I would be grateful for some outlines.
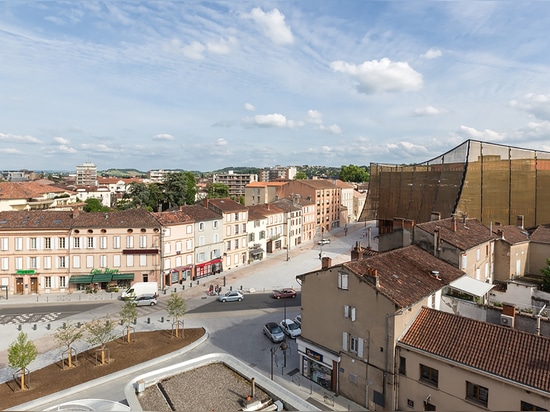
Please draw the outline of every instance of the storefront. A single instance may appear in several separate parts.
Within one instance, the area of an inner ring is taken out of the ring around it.
[[[173,268],[165,272],[165,285],[168,286],[182,283],[188,279],[192,279],[192,273],[193,265],[187,265],[185,266],[181,266]]]
[[[109,292],[115,291],[129,287],[134,279],[134,273],[119,273],[118,270],[105,268],[105,270],[96,269],[92,269],[89,274],[83,275],[72,275],[69,280],[69,286],[73,285],[76,290],[81,290],[95,292],[101,290],[105,290]]]
[[[205,263],[197,264],[195,267],[195,274],[194,279],[197,279],[223,272],[222,258],[218,258]]]
[[[297,337],[298,350],[300,358],[301,372],[303,376],[321,386],[333,392],[337,392],[337,371],[340,358],[337,354],[332,353],[309,342],[305,341]]]
[[[256,247],[258,248],[254,248],[249,251],[249,260],[252,261],[258,260],[262,260],[264,256],[264,251],[262,248]]]

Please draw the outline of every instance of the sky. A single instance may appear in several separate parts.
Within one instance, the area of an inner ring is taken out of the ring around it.
[[[339,166],[378,163],[419,163],[433,158],[470,139],[550,152],[550,1],[435,1],[303,0],[268,1],[192,0],[179,1],[7,0],[0,2],[0,170],[76,170],[76,165],[93,161],[101,171],[111,168],[178,169],[206,172],[236,166],[260,167],[302,165]]]

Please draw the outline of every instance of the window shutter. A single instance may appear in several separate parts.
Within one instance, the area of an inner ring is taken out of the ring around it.
[[[364,340],[361,338],[358,339],[358,344],[357,353],[358,357],[363,358],[363,352]]]
[[[347,332],[343,332],[342,341],[342,347],[344,351],[348,351],[348,334]]]
[[[347,319],[349,316],[349,307],[350,306],[346,305],[344,307],[344,315]]]
[[[351,314],[350,316],[352,321],[355,321],[356,319],[356,309],[355,307],[351,307]]]

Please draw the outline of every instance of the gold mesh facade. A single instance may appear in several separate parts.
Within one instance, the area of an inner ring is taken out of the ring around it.
[[[418,223],[429,221],[433,213],[440,213],[442,218],[465,215],[478,219],[487,225],[498,222],[503,225],[516,224],[518,215],[523,215],[526,228],[550,222],[550,153],[469,140],[446,153],[424,163],[413,165],[396,165],[371,163],[371,173],[369,189],[365,206],[361,216],[361,220],[403,218],[413,220]]]

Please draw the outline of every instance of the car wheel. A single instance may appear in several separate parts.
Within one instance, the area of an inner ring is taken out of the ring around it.
[[[226,299],[222,299],[221,302],[224,303],[226,302]]]
[[[155,304],[156,303],[152,302],[151,301],[150,306],[154,306]]]
[[[295,298],[296,296],[297,295],[292,295],[292,298]]]
[[[275,297],[278,299],[280,299],[280,296]]]
[[[242,302],[242,298],[238,298],[239,303],[241,300]]]

